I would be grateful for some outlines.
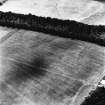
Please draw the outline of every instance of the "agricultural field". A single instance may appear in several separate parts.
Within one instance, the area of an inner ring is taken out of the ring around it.
[[[104,103],[105,89],[105,52],[105,3],[101,0],[0,0],[0,63],[0,105],[99,105]],[[49,16],[51,18],[45,18]],[[101,24],[103,26],[97,26]]]

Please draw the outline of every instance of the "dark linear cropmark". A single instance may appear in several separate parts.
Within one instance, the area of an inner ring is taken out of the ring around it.
[[[74,21],[66,20],[62,20],[54,18],[46,17],[40,17],[30,14],[26,15],[22,14],[18,14],[10,12],[1,12],[0,10],[0,25],[10,27],[21,29],[25,29],[35,31],[42,32],[48,34],[57,36],[66,38],[70,38],[80,40],[89,42],[97,44],[103,46],[105,46],[105,26],[101,25],[89,25],[81,23]]]

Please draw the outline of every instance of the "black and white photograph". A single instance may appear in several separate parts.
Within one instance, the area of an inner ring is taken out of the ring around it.
[[[0,0],[0,105],[105,105],[105,0]]]

